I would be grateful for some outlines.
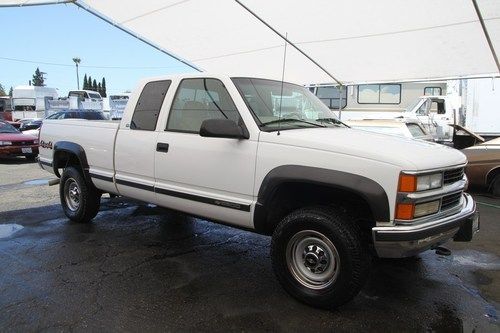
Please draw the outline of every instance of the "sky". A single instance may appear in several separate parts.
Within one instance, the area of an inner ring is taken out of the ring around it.
[[[0,19],[2,30],[2,45],[0,49],[0,82],[8,93],[10,86],[27,85],[38,66],[45,73],[45,82],[47,86],[57,88],[60,96],[65,96],[69,90],[77,89],[76,69],[72,58],[77,57],[81,58],[79,72],[81,89],[84,73],[99,81],[105,76],[108,93],[118,93],[133,89],[141,78],[173,73],[193,72],[194,70],[163,53],[120,30],[73,4],[60,4],[58,5],[37,6],[18,8],[0,8]]]

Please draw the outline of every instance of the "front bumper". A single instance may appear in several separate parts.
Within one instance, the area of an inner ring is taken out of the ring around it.
[[[39,146],[37,145],[28,145],[24,146],[4,146],[0,147],[0,157],[21,156],[29,156],[38,155],[39,151]],[[23,152],[23,148],[26,151],[26,149],[31,149],[31,152],[27,152]]]
[[[372,228],[372,234],[375,248],[379,257],[394,258],[408,257],[432,248],[444,243],[455,236],[462,227],[469,227],[473,225],[472,220],[477,217],[476,206],[474,201],[469,194],[464,193],[464,202],[461,211],[452,215],[433,221],[421,224],[413,225],[401,225],[382,227],[376,227]]]

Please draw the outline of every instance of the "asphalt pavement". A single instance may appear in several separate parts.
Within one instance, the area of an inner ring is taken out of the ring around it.
[[[366,286],[352,302],[334,311],[319,310],[297,302],[281,288],[273,274],[269,253],[270,238],[194,218],[147,204],[121,198],[103,198],[101,211],[91,224],[75,224],[66,219],[58,202],[58,188],[45,185],[50,176],[35,164],[20,159],[0,160],[0,332],[51,331],[130,331],[134,332],[181,331],[343,331],[404,332],[500,332],[499,313],[500,305],[500,199],[475,193],[481,215],[481,230],[471,243],[449,243],[445,245],[452,250],[451,256],[440,256],[429,250],[415,258],[396,260],[376,260]]]

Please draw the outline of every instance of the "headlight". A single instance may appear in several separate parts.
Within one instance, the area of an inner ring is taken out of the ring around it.
[[[0,141],[0,146],[3,146],[12,145],[12,142],[10,141]]]
[[[398,188],[400,192],[411,192],[422,191],[439,188],[442,186],[443,181],[443,177],[442,173],[438,173],[416,176],[418,175],[411,175],[400,173],[399,186]]]
[[[439,188],[443,185],[442,184],[443,177],[442,173],[434,173],[436,174],[432,174],[420,176],[417,177],[417,186],[416,190],[421,191]]]

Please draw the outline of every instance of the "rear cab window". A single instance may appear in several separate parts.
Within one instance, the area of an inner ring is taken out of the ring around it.
[[[170,80],[162,80],[160,81],[155,81],[147,83],[144,87],[141,93],[135,108],[130,125],[130,129],[135,130],[155,131],[157,122],[164,99],[172,81]]]

